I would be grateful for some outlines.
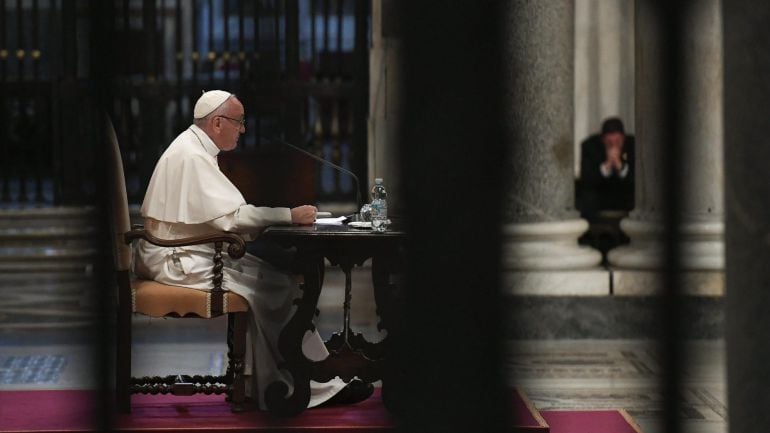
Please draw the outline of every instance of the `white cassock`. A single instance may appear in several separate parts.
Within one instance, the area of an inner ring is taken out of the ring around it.
[[[173,141],[158,161],[149,184],[141,210],[145,221],[145,228],[155,236],[167,240],[225,231],[238,233],[247,240],[251,240],[270,224],[292,224],[289,208],[267,208],[248,205],[239,191],[219,169],[215,157],[220,151],[203,130],[193,124]],[[258,397],[260,409],[265,409],[264,393],[269,384],[277,380],[285,381],[293,391],[291,376],[277,367],[281,360],[277,347],[279,333],[294,312],[293,299],[299,296],[297,285],[289,274],[280,271],[261,259],[247,253],[242,259],[232,260],[224,253],[223,288],[243,296],[250,304],[252,315],[248,330],[245,374],[251,374],[251,380],[247,385],[247,394]],[[136,244],[134,269],[138,276],[166,284],[210,291],[213,275],[213,244],[173,248],[159,247],[141,240]],[[311,382],[311,395],[308,408],[324,402],[346,385],[340,378],[325,383]],[[303,340],[303,352],[309,360],[323,360],[328,354],[318,331],[308,331]]]

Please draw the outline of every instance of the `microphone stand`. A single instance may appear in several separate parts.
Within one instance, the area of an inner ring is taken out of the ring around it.
[[[348,175],[352,177],[355,183],[356,197],[356,212],[352,215],[356,216],[362,205],[361,199],[360,184],[358,177],[353,172],[314,154],[288,142],[280,138],[275,138],[271,140],[266,140],[277,142],[303,154]]]

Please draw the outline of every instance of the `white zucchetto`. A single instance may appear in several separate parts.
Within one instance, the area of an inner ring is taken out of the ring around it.
[[[211,113],[224,103],[224,102],[233,95],[228,92],[220,90],[211,90],[213,91],[204,92],[197,101],[194,107],[194,119],[200,119],[205,117]]]

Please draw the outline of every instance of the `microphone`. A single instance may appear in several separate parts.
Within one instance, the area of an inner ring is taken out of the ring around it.
[[[341,172],[347,174],[352,177],[355,183],[356,199],[356,215],[362,204],[361,200],[360,183],[358,177],[351,171],[329,161],[284,140],[278,137],[271,139],[264,139],[267,141],[277,142],[316,160]]]

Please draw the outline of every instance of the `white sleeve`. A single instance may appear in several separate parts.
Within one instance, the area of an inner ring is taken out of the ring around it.
[[[270,225],[291,224],[291,213],[289,208],[256,207],[248,204],[239,207],[236,211],[207,222],[210,225],[222,231],[232,232],[246,234],[258,234]]]
[[[612,173],[612,169],[607,165],[606,167],[604,163],[600,163],[599,170],[603,177],[606,178],[610,177]]]
[[[622,168],[618,173],[618,174],[620,178],[624,178],[628,175],[629,169],[629,165],[626,163],[625,162]]]

